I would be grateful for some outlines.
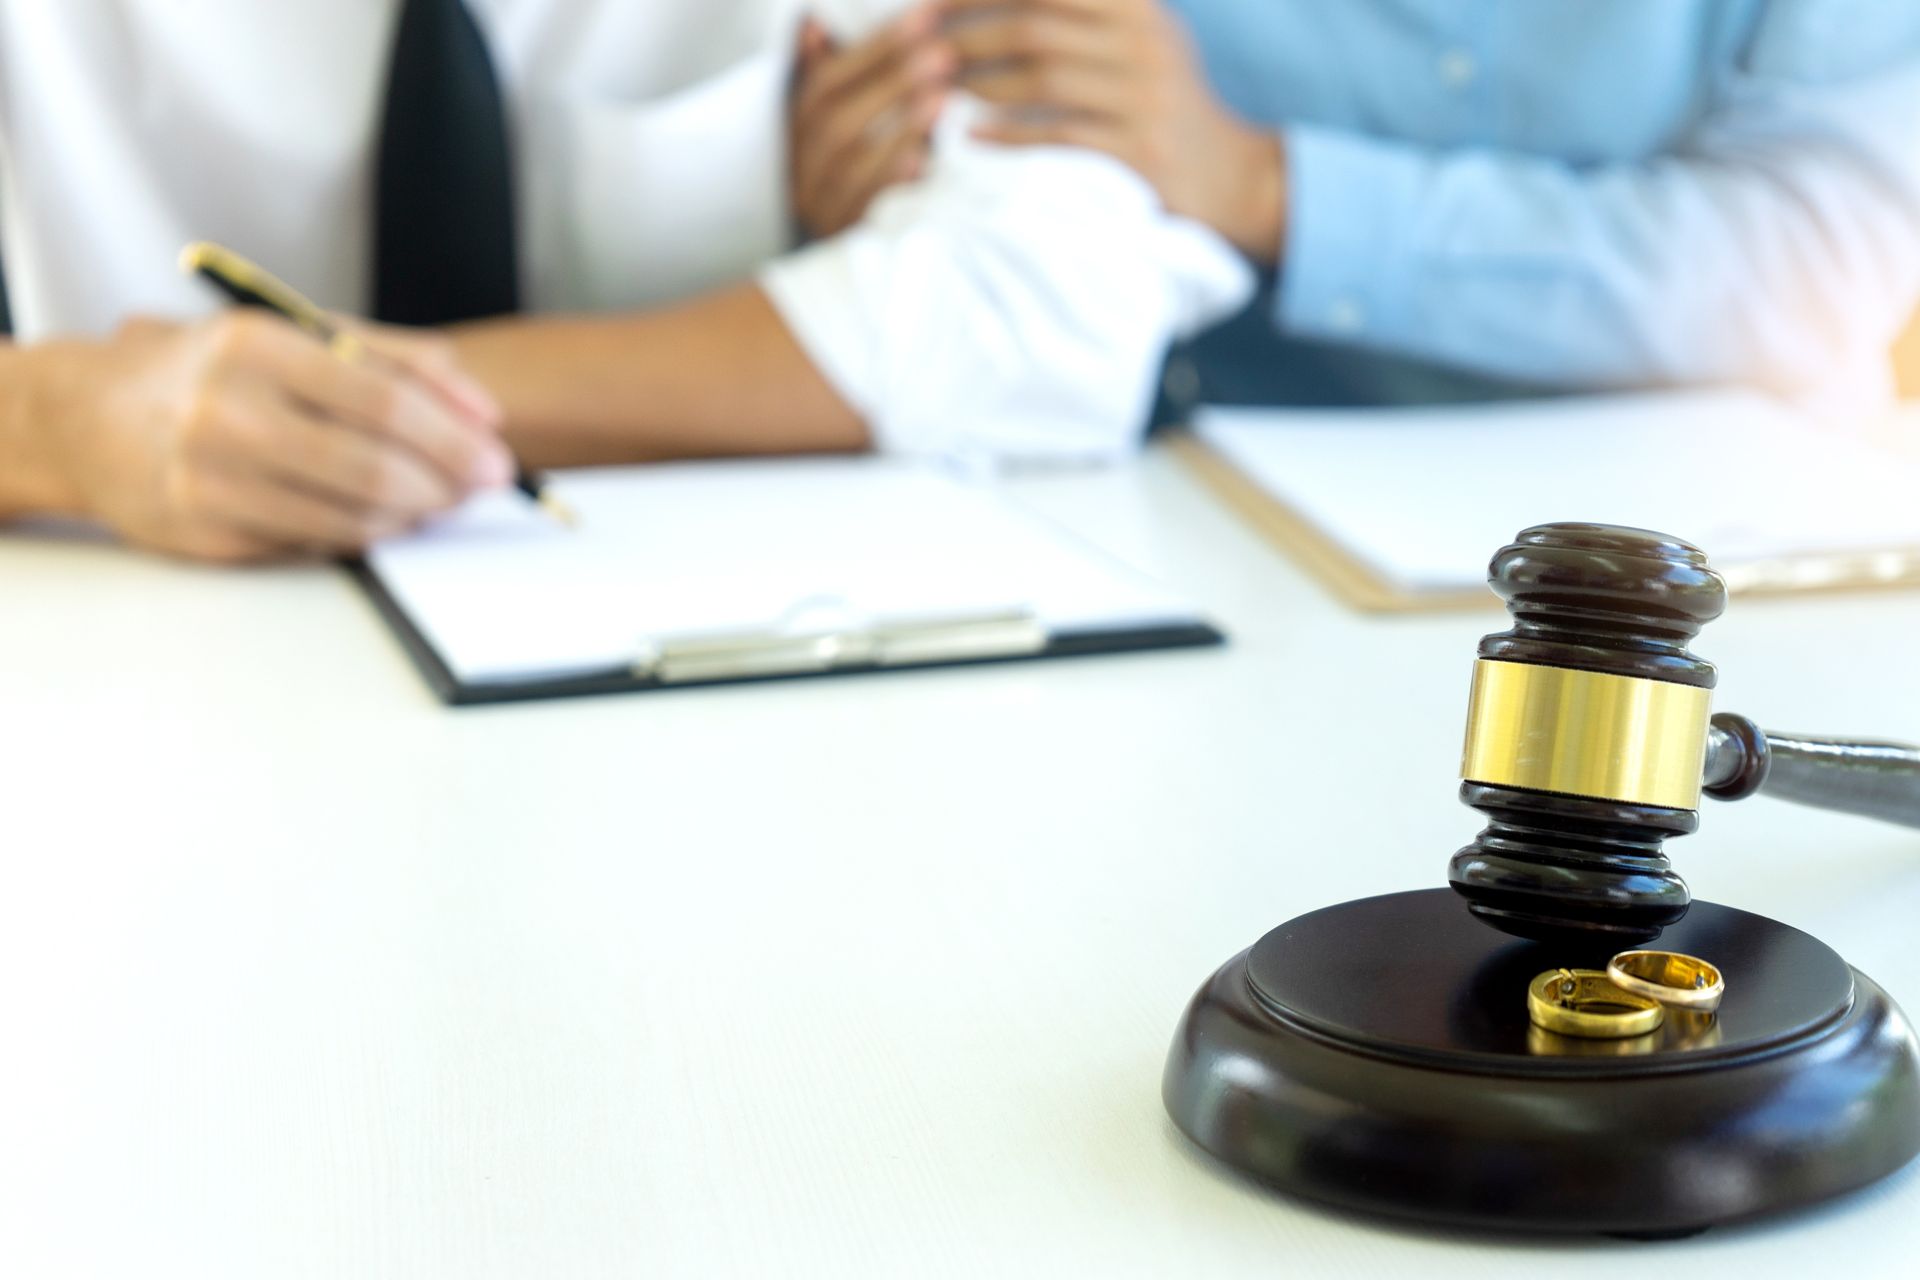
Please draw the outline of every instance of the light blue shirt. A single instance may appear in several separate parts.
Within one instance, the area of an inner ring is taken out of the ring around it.
[[[1920,294],[1920,3],[1915,0],[1170,0],[1189,24],[1219,95],[1242,116],[1283,129],[1289,158],[1291,212],[1278,275],[1252,310],[1175,359],[1180,378],[1209,400],[1325,403],[1473,399],[1536,389],[1573,390],[1742,381],[1785,392],[1885,392],[1889,349]]]

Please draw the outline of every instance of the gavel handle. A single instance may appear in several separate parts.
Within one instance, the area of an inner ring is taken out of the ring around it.
[[[1920,748],[1896,743],[1827,740],[1766,733],[1747,717],[1721,712],[1711,718],[1703,782],[1706,793],[1722,800],[1738,800],[1756,793],[1920,829]]]

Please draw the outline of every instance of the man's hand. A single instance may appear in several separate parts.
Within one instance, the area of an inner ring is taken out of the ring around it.
[[[1257,261],[1271,263],[1279,256],[1286,211],[1284,150],[1277,134],[1253,128],[1222,107],[1208,86],[1186,30],[1157,0],[945,0],[949,37],[961,55],[961,86],[1001,108],[997,120],[977,130],[978,136],[1003,143],[1073,145],[1106,152],[1133,168],[1155,187],[1168,211],[1205,222]]]
[[[80,510],[107,523],[129,541],[162,552],[226,562],[354,552],[462,501],[475,491],[511,481],[513,461],[498,435],[499,412],[487,394],[454,366],[448,345],[435,337],[369,326],[355,330],[373,354],[349,364],[283,320],[259,311],[232,311],[193,325],[136,320],[104,344],[55,344],[38,353],[48,362],[35,407],[56,444],[57,460]]]
[[[945,102],[954,70],[953,50],[939,39],[939,0],[922,0],[860,43],[842,48],[811,18],[803,27],[790,129],[791,185],[794,216],[812,237],[831,236],[857,221],[878,194],[893,185],[919,178],[927,162],[932,128]]]

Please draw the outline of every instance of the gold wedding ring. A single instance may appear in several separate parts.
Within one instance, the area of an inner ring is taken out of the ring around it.
[[[1626,1057],[1651,1054],[1663,1047],[1661,1035],[1647,1034],[1633,1037],[1610,1039],[1592,1039],[1550,1032],[1537,1025],[1527,1027],[1527,1048],[1530,1055],[1550,1057]]]
[[[1542,972],[1528,985],[1528,1014],[1533,1024],[1552,1033],[1589,1039],[1621,1039],[1648,1034],[1661,1026],[1665,1015],[1664,1007],[1655,999],[1619,989],[1603,971],[1590,969],[1559,969]]]
[[[1711,1013],[1719,1007],[1726,990],[1723,976],[1716,966],[1699,958],[1679,953],[1653,950],[1634,950],[1616,954],[1609,963],[1605,974],[1617,988],[1632,994],[1652,999],[1672,1008],[1697,1013]]]

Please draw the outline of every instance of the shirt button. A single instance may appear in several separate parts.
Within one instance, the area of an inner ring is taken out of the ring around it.
[[[1351,298],[1342,298],[1334,302],[1329,308],[1327,315],[1327,326],[1336,334],[1351,336],[1357,334],[1365,327],[1366,319],[1364,310],[1359,302]]]
[[[1478,74],[1478,63],[1470,51],[1455,48],[1446,52],[1438,60],[1438,72],[1443,84],[1454,89],[1463,89],[1472,83]]]

